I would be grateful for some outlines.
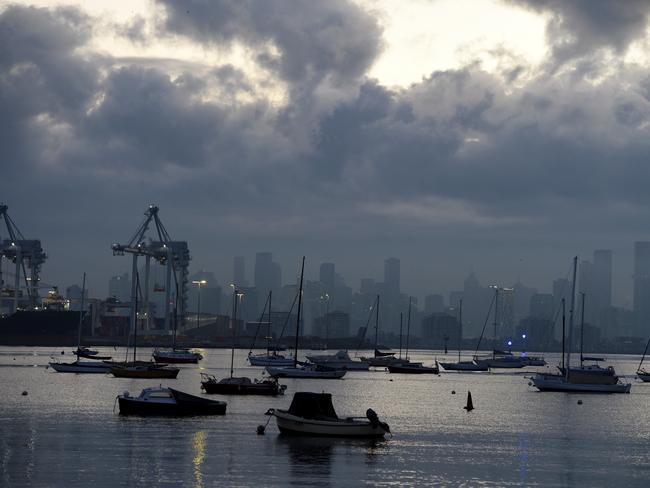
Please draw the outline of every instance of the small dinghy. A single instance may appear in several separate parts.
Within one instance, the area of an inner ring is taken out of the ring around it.
[[[346,437],[380,438],[391,432],[388,424],[380,421],[377,415],[372,409],[367,409],[365,417],[338,417],[332,404],[331,394],[326,393],[296,392],[288,410],[270,409],[265,414],[276,417],[277,425],[281,433],[287,435]]]
[[[118,396],[119,412],[122,415],[165,416],[215,415],[226,415],[226,402],[207,399],[195,396],[171,388],[159,386],[161,387],[145,388],[138,397],[131,397],[127,391]]]

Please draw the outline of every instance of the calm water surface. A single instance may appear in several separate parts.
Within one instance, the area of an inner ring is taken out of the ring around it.
[[[71,360],[70,352],[63,358],[58,348],[0,348],[0,486],[93,486],[97,487],[132,486],[249,486],[264,487],[287,486],[595,486],[650,487],[650,386],[632,378],[640,358],[633,356],[610,356],[607,361],[634,384],[630,395],[604,395],[540,393],[528,385],[528,378],[537,368],[493,373],[442,373],[438,376],[391,375],[381,371],[351,372],[342,380],[285,380],[287,395],[279,398],[210,396],[228,401],[227,416],[176,419],[119,417],[114,411],[115,396],[126,390],[137,395],[143,387],[158,385],[160,381],[119,379],[106,375],[59,374],[45,367],[52,356]],[[390,424],[394,437],[379,441],[296,439],[281,437],[273,419],[263,436],[256,435],[256,426],[266,422],[265,411],[269,408],[287,408],[295,391],[331,392],[338,415],[362,415],[369,406]],[[229,375],[230,350],[205,350],[201,365],[183,365],[178,379],[162,383],[201,396],[199,372],[204,370],[219,377]],[[261,377],[262,368],[247,367],[245,351],[236,351],[236,375]],[[416,350],[412,359],[433,362],[433,353]],[[463,408],[468,390],[472,392],[475,410],[468,414]],[[100,348],[101,353],[116,354],[113,348]],[[550,356],[549,363],[557,364],[557,357]]]

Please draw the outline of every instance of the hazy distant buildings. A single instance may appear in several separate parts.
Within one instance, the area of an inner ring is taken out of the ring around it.
[[[130,302],[131,298],[131,282],[130,277],[128,273],[121,274],[123,275],[114,276],[109,279],[108,293],[109,297],[114,297],[121,301],[126,302]]]
[[[443,296],[438,294],[432,294],[425,296],[424,314],[443,313],[445,305]]]
[[[385,293],[392,296],[396,296],[400,294],[400,277],[401,273],[400,268],[400,260],[396,258],[387,258],[384,263],[384,289]]]
[[[333,311],[323,316],[315,318],[314,321],[313,335],[328,339],[348,337],[350,334],[350,315],[347,313],[339,311]]]
[[[335,280],[336,276],[334,263],[323,263],[320,265],[319,280],[324,288],[326,292],[330,293],[334,291],[335,285]]]
[[[514,321],[518,323],[522,319],[529,316],[530,312],[530,304],[531,298],[539,291],[535,288],[529,287],[519,281],[513,285],[514,299]]]
[[[260,252],[256,254],[254,277],[254,284],[260,293],[266,293],[270,290],[276,292],[280,290],[281,286],[281,269],[279,265],[273,261],[271,252]]]
[[[446,313],[434,313],[423,318],[421,324],[421,336],[423,341],[427,346],[438,349],[443,349],[446,343],[450,347],[456,347],[458,343],[462,340],[462,330],[457,318]]]
[[[555,311],[555,299],[552,294],[544,293],[537,293],[530,298],[530,311],[529,316],[538,319],[553,320]]]
[[[245,277],[245,260],[244,256],[235,256],[233,259],[233,284],[237,287],[247,287],[248,283]]]
[[[635,316],[636,327],[634,333],[639,336],[647,336],[650,329],[650,242],[644,241],[634,242],[634,269],[633,282],[634,286],[633,295],[633,309]]]

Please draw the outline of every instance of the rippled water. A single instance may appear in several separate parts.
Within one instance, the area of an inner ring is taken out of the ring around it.
[[[597,395],[536,392],[525,378],[537,369],[491,373],[424,375],[391,375],[381,371],[351,372],[342,380],[283,380],[288,386],[286,397],[212,397],[228,401],[227,416],[174,419],[121,417],[113,411],[115,396],[126,390],[136,395],[143,387],[158,385],[160,381],[119,379],[106,375],[61,374],[45,368],[51,354],[60,359],[60,348],[0,348],[0,486],[231,486],[500,486],[650,486],[650,386],[633,379],[639,357],[613,356],[608,358],[620,374],[629,375],[633,385],[630,395]],[[268,408],[287,408],[295,391],[324,391],[332,393],[338,415],[362,415],[369,406],[390,424],[394,437],[379,441],[290,438],[279,436],[273,419],[263,436],[256,435],[256,426],[267,422],[264,413]],[[220,376],[229,374],[230,350],[205,350],[201,365],[184,365],[178,379],[162,383],[200,396],[200,370]],[[246,367],[245,351],[236,351],[236,375],[259,376],[262,368]],[[463,408],[468,390],[472,392],[475,410],[468,414]],[[413,359],[433,362],[431,352],[415,351]],[[116,353],[110,347],[100,353]]]

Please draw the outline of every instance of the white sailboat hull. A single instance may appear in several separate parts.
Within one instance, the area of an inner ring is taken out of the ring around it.
[[[263,355],[259,356],[248,356],[249,363],[253,366],[292,366],[294,362],[292,358],[286,358],[282,356],[268,355]]]
[[[600,384],[578,383],[573,383],[566,380],[565,376],[561,375],[545,374],[538,374],[531,379],[535,387],[542,391],[555,391],[578,392],[611,393],[629,393],[631,388],[631,384],[618,383],[614,384]]]
[[[361,418],[347,419],[339,419],[330,421],[326,420],[317,420],[294,416],[283,410],[274,410],[273,414],[276,418],[278,428],[282,434],[317,436],[352,437],[382,437],[389,432],[380,425],[372,425],[370,421]]]

